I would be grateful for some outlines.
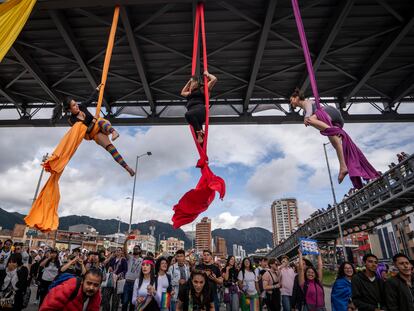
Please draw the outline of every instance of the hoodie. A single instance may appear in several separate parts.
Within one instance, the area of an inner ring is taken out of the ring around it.
[[[352,279],[352,299],[355,305],[359,311],[374,311],[379,306],[382,310],[385,306],[385,303],[383,287],[383,281],[375,277],[374,281],[372,281],[366,276],[364,272],[358,272]]]

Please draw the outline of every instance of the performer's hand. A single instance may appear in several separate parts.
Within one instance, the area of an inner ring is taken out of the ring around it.
[[[103,85],[103,83],[99,84],[96,88],[97,91],[100,91],[100,89]]]
[[[304,125],[307,126],[311,125],[311,121],[309,117],[308,117],[304,119]]]
[[[209,72],[207,70],[203,72],[203,75],[207,77],[209,76]]]
[[[143,297],[138,297],[137,299],[137,303],[140,304],[146,299]]]

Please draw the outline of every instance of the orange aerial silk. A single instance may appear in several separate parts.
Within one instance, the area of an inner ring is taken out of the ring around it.
[[[59,179],[68,163],[81,143],[83,139],[89,140],[94,139],[99,130],[99,128],[96,122],[91,132],[87,134],[87,127],[81,122],[76,122],[68,132],[64,136],[50,158],[47,159],[43,164],[46,171],[51,173],[51,175],[37,198],[25,219],[27,226],[35,228],[44,232],[55,230],[58,228],[59,222],[58,212],[57,211],[60,198],[59,183]],[[119,15],[119,8],[117,5],[115,9],[104,63],[101,81],[102,86],[100,90],[95,117],[99,118],[100,110],[102,104],[105,86],[111,58]]]

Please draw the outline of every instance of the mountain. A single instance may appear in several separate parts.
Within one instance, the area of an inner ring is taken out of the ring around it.
[[[236,229],[217,229],[212,231],[212,236],[214,237],[218,236],[224,238],[226,241],[227,250],[230,255],[232,252],[232,245],[235,244],[242,245],[245,250],[247,254],[254,253],[257,249],[262,248],[266,248],[267,245],[272,245],[272,233],[266,229],[257,227],[245,229],[240,230]]]
[[[23,218],[26,216],[15,212],[10,213],[0,208],[0,226],[4,229],[14,230],[13,229],[15,224],[23,224],[24,222]]]
[[[68,230],[69,226],[80,224],[86,224],[91,226],[95,228],[101,235],[105,235],[112,234],[118,232],[119,221],[115,219],[104,220],[93,218],[86,216],[76,216],[65,216],[60,218],[59,229],[64,230]],[[141,223],[136,224],[132,224],[132,229],[136,229],[140,230],[142,234],[149,234],[150,231],[149,227],[154,224],[155,228],[154,236],[158,239],[159,238],[164,239],[162,238],[174,237],[184,241],[185,243],[185,247],[190,247],[191,242],[186,236],[183,230],[179,229],[174,229],[172,225],[167,223],[152,220]],[[128,224],[124,222],[120,222],[120,232],[124,232],[128,231]]]
[[[68,230],[69,226],[80,224],[86,224],[93,227],[102,235],[112,234],[118,232],[119,221],[115,219],[107,219],[105,220],[93,218],[86,216],[79,216],[73,215],[69,216],[59,217],[59,230]],[[155,221],[147,221],[142,223],[132,224],[132,229],[139,229],[142,234],[149,234],[151,225],[155,225],[155,230],[154,234],[157,239],[162,238],[175,237],[185,242],[185,247],[191,247],[191,241],[189,240],[182,229],[174,229],[171,224]],[[24,215],[17,213],[8,212],[0,208],[0,228],[13,230],[15,224],[24,224]],[[128,229],[128,224],[124,222],[120,222],[120,232],[126,232]]]
[[[232,244],[242,245],[247,253],[252,253],[259,248],[264,248],[268,245],[272,245],[272,233],[265,229],[257,227],[239,230],[237,229],[217,229],[212,231],[212,237],[218,236],[225,239],[227,247],[229,253],[232,253]],[[108,219],[104,220],[85,216],[79,216],[73,215],[60,217],[59,230],[68,230],[69,226],[80,224],[86,224],[93,227],[102,235],[112,234],[118,232],[119,221],[115,219]],[[171,224],[161,222],[153,220],[141,223],[133,224],[131,229],[139,229],[142,234],[149,234],[151,225],[155,225],[155,238],[162,238],[174,237],[184,241],[186,249],[191,247],[191,239],[180,229],[174,229]],[[0,228],[12,230],[15,224],[24,224],[24,215],[14,212],[8,212],[0,208]],[[128,224],[124,222],[120,222],[120,232],[126,232],[128,229]]]

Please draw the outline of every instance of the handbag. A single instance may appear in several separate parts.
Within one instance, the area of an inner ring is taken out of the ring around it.
[[[13,308],[14,303],[15,299],[15,292],[12,287],[10,282],[10,285],[4,290],[0,292],[0,307],[3,308]]]
[[[113,274],[112,272],[108,272],[104,274],[104,279],[101,285],[103,287],[113,288],[114,286],[114,281]]]
[[[121,294],[123,294],[124,290],[124,286],[125,286],[126,279],[119,279],[116,283],[116,291],[118,295]]]

